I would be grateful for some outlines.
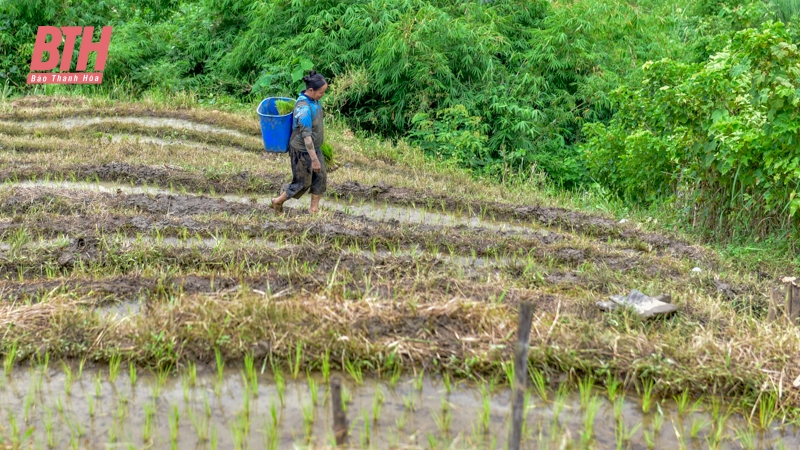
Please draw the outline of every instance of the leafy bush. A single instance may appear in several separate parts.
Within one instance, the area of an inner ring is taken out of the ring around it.
[[[586,125],[586,160],[592,174],[632,200],[647,202],[667,198],[696,223],[717,230],[738,226],[766,232],[786,225],[791,218],[796,221],[800,204],[800,108],[800,57],[797,28],[788,29],[780,22],[767,22],[758,28],[747,28],[732,35],[728,46],[701,64],[687,64],[666,59],[645,65],[642,88],[620,88],[613,96],[618,111],[609,124],[595,123]]]

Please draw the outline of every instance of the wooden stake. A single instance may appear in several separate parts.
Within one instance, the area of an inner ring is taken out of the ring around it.
[[[333,429],[337,447],[338,446],[344,445],[347,441],[348,424],[345,412],[343,408],[341,396],[341,379],[338,377],[332,377],[330,381],[331,397],[333,416]]]
[[[519,308],[519,318],[517,339],[515,353],[513,390],[512,419],[512,428],[508,446],[509,450],[520,450],[522,431],[524,394],[526,386],[527,375],[527,359],[532,321],[533,309],[533,305],[528,302],[522,302]]]

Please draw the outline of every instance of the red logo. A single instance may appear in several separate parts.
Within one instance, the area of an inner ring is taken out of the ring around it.
[[[40,26],[37,32],[27,84],[98,84],[102,82],[103,70],[106,62],[112,31],[112,26],[102,26],[100,42],[92,42],[94,27],[66,26],[68,27]],[[76,40],[81,35],[81,45],[75,72],[69,72]],[[94,72],[85,72],[91,51],[96,53]],[[37,71],[50,71],[59,65],[60,60],[60,72],[33,73]],[[44,52],[48,52],[48,59],[43,62]],[[63,53],[58,52],[63,40]],[[48,36],[51,36],[50,42],[46,41]]]

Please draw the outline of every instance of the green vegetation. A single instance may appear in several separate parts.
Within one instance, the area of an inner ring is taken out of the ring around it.
[[[326,166],[333,166],[336,162],[334,157],[333,148],[328,142],[323,142],[320,148],[323,155],[325,159]]]
[[[288,101],[282,100],[277,100],[275,103],[279,115],[286,115],[292,113],[296,102],[293,100]]]

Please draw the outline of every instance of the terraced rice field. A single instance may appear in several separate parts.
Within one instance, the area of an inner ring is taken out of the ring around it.
[[[699,244],[664,234],[653,224],[619,223],[619,219],[561,208],[530,185],[502,188],[426,162],[416,149],[356,136],[335,122],[325,130],[340,163],[331,173],[320,215],[307,214],[307,199],[286,203],[287,215],[275,215],[267,202],[291,176],[286,155],[265,154],[254,115],[146,102],[125,104],[75,97],[27,97],[0,103],[0,322],[5,368],[2,433],[10,446],[99,448],[108,443],[125,447],[225,448],[330,444],[327,375],[340,372],[363,397],[349,409],[352,446],[490,447],[505,442],[508,410],[507,384],[519,301],[533,301],[535,312],[530,347],[531,396],[525,445],[579,448],[717,446],[734,448],[796,443],[792,425],[800,398],[792,383],[800,374],[798,330],[766,321],[767,292],[784,273],[746,272]],[[680,311],[666,320],[645,321],[626,311],[603,313],[594,303],[635,288],[653,296],[668,292]],[[436,392],[419,414],[401,400],[423,385]],[[304,394],[290,401],[279,390],[291,388]]]

